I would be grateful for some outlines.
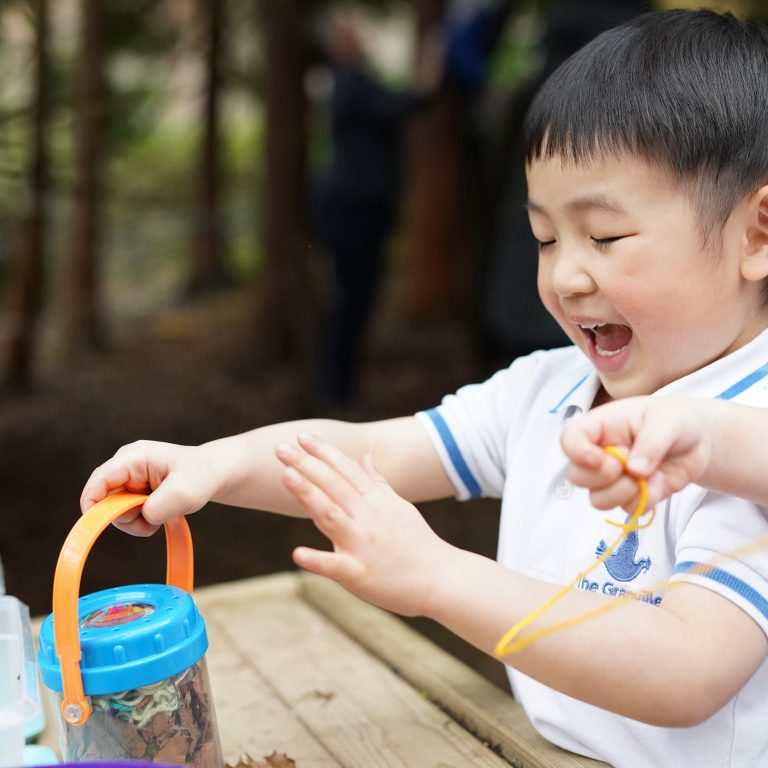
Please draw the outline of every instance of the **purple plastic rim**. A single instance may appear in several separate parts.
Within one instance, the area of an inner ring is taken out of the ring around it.
[[[154,763],[146,761],[126,760],[107,760],[103,761],[85,761],[58,763],[49,767],[52,768],[145,768],[150,765],[156,768],[179,768],[179,764],[168,764]]]

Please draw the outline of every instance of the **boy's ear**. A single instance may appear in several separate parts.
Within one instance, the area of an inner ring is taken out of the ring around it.
[[[741,270],[743,277],[748,280],[761,280],[768,277],[768,184],[757,191],[752,198],[749,225],[746,230],[745,245],[742,257]]]

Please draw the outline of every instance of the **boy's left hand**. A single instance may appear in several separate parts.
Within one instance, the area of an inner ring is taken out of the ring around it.
[[[307,570],[333,579],[358,596],[387,610],[409,616],[424,615],[434,583],[453,548],[433,532],[414,505],[397,495],[376,468],[371,456],[366,454],[358,463],[320,438],[303,433],[298,436],[299,449],[281,443],[276,449],[276,455],[285,466],[284,483],[319,529],[334,545],[333,553],[299,546],[292,555],[296,564]]]

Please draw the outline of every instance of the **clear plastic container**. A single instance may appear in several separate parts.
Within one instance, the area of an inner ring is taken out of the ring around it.
[[[151,685],[116,693],[90,697],[92,712],[87,722],[80,726],[70,725],[61,719],[56,720],[63,759],[70,761],[93,760],[106,756],[117,759],[137,759],[155,762],[190,765],[200,768],[218,768],[222,765],[216,721],[213,716],[212,697],[204,659],[179,674]],[[63,694],[51,692],[53,706],[58,712],[63,700]]]
[[[222,768],[223,764],[213,702],[204,656],[208,646],[205,624],[191,596],[192,580],[191,536],[183,517],[166,524],[168,563],[167,584],[144,584],[108,589],[78,598],[80,579],[85,558],[98,535],[117,517],[143,502],[145,497],[134,494],[115,494],[96,505],[79,519],[63,546],[54,581],[53,613],[45,619],[40,632],[38,661],[45,686],[49,689],[63,760],[67,761],[128,759],[184,765],[194,768]]]
[[[33,738],[44,729],[44,717],[40,697],[37,668],[28,607],[13,596],[0,595],[0,767],[20,765],[22,752],[26,740]]]
[[[22,673],[23,661],[19,639],[9,634],[0,634],[0,768],[10,768],[21,765],[23,760],[24,736],[24,717],[22,713],[23,701],[23,680]]]

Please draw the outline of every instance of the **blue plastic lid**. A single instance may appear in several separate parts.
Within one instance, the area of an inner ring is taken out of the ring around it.
[[[158,682],[179,673],[196,663],[206,652],[208,644],[204,621],[189,593],[176,587],[156,584],[142,584],[103,590],[80,598],[78,602],[78,619],[82,657],[80,663],[85,695],[115,693]],[[63,692],[59,660],[55,648],[52,613],[44,621],[40,631],[38,661],[43,682],[50,690]]]

